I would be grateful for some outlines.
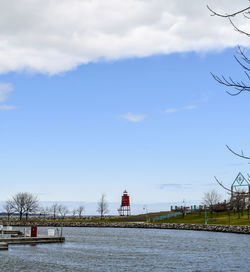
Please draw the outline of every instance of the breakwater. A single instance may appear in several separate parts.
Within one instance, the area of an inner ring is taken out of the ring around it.
[[[167,229],[186,230],[205,231],[218,232],[233,233],[246,234],[250,234],[250,225],[245,226],[227,225],[216,225],[192,224],[188,224],[166,223],[155,223],[133,222],[75,222],[61,222],[57,221],[53,222],[40,221],[35,223],[37,226],[46,227],[85,227],[108,228],[132,228],[155,229]],[[14,221],[16,222],[10,222],[9,225],[14,226],[30,226],[35,222],[24,222],[26,223]]]

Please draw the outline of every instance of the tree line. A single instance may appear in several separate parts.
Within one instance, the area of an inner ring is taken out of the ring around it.
[[[207,208],[210,213],[213,214],[213,212],[220,212],[222,211],[227,212],[230,222],[230,212],[237,213],[239,220],[244,213],[244,210],[247,210],[247,215],[249,220],[250,214],[249,215],[250,209],[250,193],[245,191],[246,190],[240,190],[231,194],[228,200],[226,200],[222,201],[222,198],[220,194],[219,194],[214,190],[211,191],[204,194],[202,202]]]
[[[33,194],[26,192],[22,192],[18,193],[8,200],[6,202],[3,207],[5,212],[7,215],[9,220],[11,216],[19,214],[17,215],[21,221],[24,217],[27,221],[30,215],[34,215],[43,219],[55,219],[59,218],[63,219],[69,216],[74,218],[78,217],[80,219],[82,218],[85,211],[84,206],[80,205],[76,208],[70,211],[65,205],[57,203],[53,203],[49,206],[43,206],[39,205],[39,201],[37,197]],[[215,212],[227,211],[230,218],[230,212],[237,213],[239,218],[243,215],[243,211],[246,210],[248,211],[248,218],[249,220],[250,200],[249,194],[245,192],[240,191],[232,196],[227,200],[222,201],[221,195],[215,190],[213,190],[204,193],[203,197],[201,202],[212,215],[214,211]],[[108,205],[105,194],[102,194],[101,198],[97,204],[97,212],[99,213],[101,218],[103,218],[109,212]],[[186,207],[183,207],[183,216],[185,215],[185,211]]]
[[[81,205],[74,209],[70,211],[65,205],[57,203],[53,203],[52,205],[44,207],[40,205],[37,196],[31,193],[25,192],[21,192],[16,194],[7,200],[3,206],[4,211],[7,215],[8,221],[12,215],[18,214],[20,221],[25,217],[27,221],[30,215],[35,215],[45,219],[49,217],[55,219],[59,217],[64,218],[69,215],[75,217],[82,218],[85,209],[83,205]],[[102,195],[98,203],[97,210],[102,219],[108,212],[108,203],[105,194]]]

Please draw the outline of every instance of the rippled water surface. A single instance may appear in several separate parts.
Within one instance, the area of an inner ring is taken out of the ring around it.
[[[98,271],[103,272],[108,271],[112,272],[125,271],[202,271],[240,271],[244,272],[250,271],[250,263],[249,256],[250,248],[249,244],[250,240],[250,236],[246,235],[205,232],[173,230],[141,229],[88,228],[64,228],[65,244],[54,244],[30,246],[10,246],[8,251],[0,252],[0,271],[12,272],[13,271],[30,271],[34,272],[41,271]],[[40,228],[40,233],[48,230],[45,228]]]

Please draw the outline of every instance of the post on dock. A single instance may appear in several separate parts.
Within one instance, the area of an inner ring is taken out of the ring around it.
[[[33,225],[32,227],[31,225],[31,233],[30,237],[37,237],[37,226]]]

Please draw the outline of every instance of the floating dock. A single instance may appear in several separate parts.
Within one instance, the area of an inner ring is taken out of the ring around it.
[[[22,245],[29,244],[33,245],[35,244],[54,243],[64,243],[65,241],[65,237],[53,237],[43,236],[40,236],[36,237],[18,237],[4,238],[0,238],[0,245],[3,244],[7,244],[7,245],[11,244],[16,245]]]
[[[21,231],[17,230],[11,230],[6,229],[2,230],[3,235],[4,234],[19,235],[23,235],[23,233]]]
[[[50,243],[64,243],[66,238],[62,236],[62,228],[61,231],[61,235],[60,235],[55,236],[55,230],[53,229],[49,229],[48,231],[48,235],[37,235],[37,227],[35,226],[31,226],[31,231],[29,235],[27,237],[26,233],[26,229],[24,229],[24,233],[19,230],[14,230],[10,227],[6,229],[4,229],[1,225],[2,229],[0,231],[0,250],[8,250],[8,246],[11,245],[32,245]],[[58,233],[59,234],[59,230]]]
[[[0,250],[8,250],[8,243],[0,242]]]

